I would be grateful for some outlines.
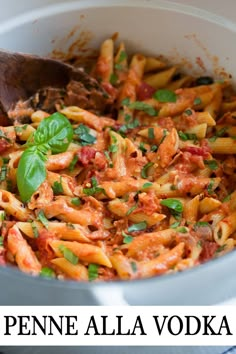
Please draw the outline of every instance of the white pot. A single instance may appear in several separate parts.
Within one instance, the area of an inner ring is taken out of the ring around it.
[[[2,22],[0,28],[0,47],[11,50],[47,55],[57,48],[65,52],[71,43],[84,32],[92,38],[87,44],[89,48],[98,48],[102,41],[116,31],[127,44],[129,50],[155,54],[163,54],[171,60],[177,62],[185,61],[188,71],[190,62],[194,64],[191,69],[201,74],[206,73],[219,75],[226,71],[233,74],[236,66],[235,62],[236,50],[234,45],[236,36],[236,24],[200,9],[194,10],[186,5],[168,2],[161,0],[133,0],[127,1],[110,0],[80,1],[60,3],[22,14]],[[30,277],[12,269],[0,268],[0,305],[23,304],[40,304],[57,305],[72,304],[88,305],[102,303],[114,304],[127,302],[136,305],[188,305],[213,304],[224,300],[236,293],[236,284],[234,272],[236,265],[236,253],[232,252],[226,256],[190,270],[177,274],[129,282],[120,282],[93,284],[82,284],[74,282],[63,282]],[[196,63],[197,56],[203,61],[206,71],[202,70]],[[74,28],[78,28],[72,37],[68,35]]]

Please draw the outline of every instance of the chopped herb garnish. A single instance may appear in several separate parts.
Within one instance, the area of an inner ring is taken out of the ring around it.
[[[154,132],[154,128],[148,128],[148,138],[150,139],[154,139],[155,137]]]
[[[99,187],[98,188],[98,183],[96,178],[94,177],[91,178],[92,187],[90,188],[83,188],[84,195],[85,194],[89,196],[93,195],[97,193],[103,192],[105,195],[105,190],[103,188]]]
[[[26,124],[22,126],[14,126],[14,129],[16,133],[22,133],[22,131],[27,129],[28,125]]]
[[[75,134],[77,139],[79,139],[80,144],[83,146],[94,144],[96,140],[96,136],[95,138],[91,133],[90,135],[90,129],[86,126],[84,124],[80,124],[74,131],[74,135]]]
[[[122,231],[123,241],[124,244],[128,244],[132,242],[133,241],[133,237],[129,235]]]
[[[178,186],[173,184],[170,186],[170,190],[178,190]]]
[[[126,213],[126,216],[129,216],[136,208],[137,210],[137,205],[133,205]]]
[[[208,85],[213,84],[214,81],[211,77],[207,76],[202,76],[204,77],[200,77],[196,79],[196,85]]]
[[[204,160],[204,164],[208,166],[211,170],[217,170],[218,168],[218,164],[216,160],[212,159],[213,160]]]
[[[142,187],[143,189],[151,187],[153,184],[151,182],[147,182],[145,183],[144,183]]]
[[[43,210],[40,210],[38,214],[37,220],[38,219],[48,230],[48,226],[49,222],[44,213]]]
[[[197,243],[197,247],[202,248],[202,241],[200,239]]]
[[[132,102],[131,103],[129,98],[126,98],[120,103],[124,106],[126,106],[132,109],[143,111],[149,115],[152,116],[156,116],[158,112],[150,105],[144,102],[138,101]]]
[[[147,151],[147,149],[145,147],[143,142],[140,142],[139,149],[144,153],[148,152]]]
[[[210,227],[210,224],[208,222],[200,221],[198,222],[196,222],[193,227],[194,230],[196,231],[197,228],[202,227]]]
[[[113,72],[110,76],[110,80],[109,80],[112,85],[116,85],[116,84],[118,80],[118,76],[114,73]]]
[[[3,240],[4,242],[3,236],[0,236],[0,246],[3,246]]]
[[[63,190],[62,182],[61,181],[61,176],[60,178],[60,182],[56,181],[54,183],[52,187],[54,194],[57,195],[63,194],[64,191]]]
[[[199,105],[203,102],[202,101],[200,97],[196,97],[198,98],[195,98],[194,103],[194,105]]]
[[[7,142],[11,142],[11,141],[1,129],[0,130],[0,140],[1,138],[6,140]]]
[[[31,225],[33,231],[34,237],[34,238],[38,238],[39,234],[38,230],[34,222],[32,222]]]
[[[137,266],[136,262],[132,261],[131,260],[130,264],[133,272],[136,273],[137,271]]]
[[[217,236],[220,240],[222,236],[222,230],[220,228],[217,233]]]
[[[111,158],[108,151],[104,151],[104,154],[109,164],[109,167],[113,167],[112,159]]]
[[[226,245],[226,244],[225,244],[221,246],[214,252],[217,253],[221,252],[225,249]]]
[[[109,146],[108,149],[110,152],[114,153],[118,151],[118,146],[115,144],[113,144]]]
[[[98,272],[99,266],[96,264],[91,264],[93,263],[89,264],[88,269],[88,273],[89,281],[91,281],[95,280],[98,276]]]
[[[0,221],[4,221],[6,216],[5,211],[1,211],[0,216]]]
[[[128,227],[128,232],[131,232],[129,233],[133,232],[145,230],[147,227],[147,223],[146,221],[142,221],[142,222],[135,224],[132,225]]]
[[[60,245],[58,248],[61,253],[63,254],[64,258],[70,262],[70,263],[74,265],[78,264],[79,260],[79,259],[70,249],[63,245]]]
[[[178,134],[181,140],[185,141],[189,140],[193,140],[196,141],[197,139],[197,138],[196,134],[185,133],[181,131],[178,131]]]
[[[215,140],[219,137],[222,137],[226,132],[228,129],[228,127],[224,127],[222,128],[218,131],[215,133],[215,135],[210,138],[209,139],[210,143],[211,142],[217,141]]]
[[[169,226],[171,227],[169,228],[176,229],[178,226],[179,228],[180,223],[181,222],[177,221],[175,222]]]
[[[156,152],[158,150],[158,146],[156,145],[152,145],[150,151],[152,152]]]
[[[230,194],[224,198],[222,202],[227,202],[231,200],[231,195]]]
[[[55,278],[56,275],[55,274],[53,270],[54,269],[52,269],[48,267],[44,267],[41,269],[40,276],[47,278]]]
[[[184,111],[185,114],[189,116],[193,114],[193,111],[190,109],[188,109]]]
[[[127,114],[126,113],[124,118],[126,123],[130,122],[131,118],[132,118],[131,115]]]
[[[117,62],[119,64],[125,60],[127,59],[127,55],[125,51],[121,51]]]
[[[120,133],[125,133],[129,130],[130,130],[134,129],[140,125],[139,121],[136,119],[133,120],[133,121],[121,126],[118,131]]]
[[[163,136],[160,142],[160,144],[162,144],[164,140],[167,135],[167,131],[168,130],[164,129],[163,134]]]
[[[209,194],[213,194],[214,190],[213,191],[214,184],[214,180],[210,180],[210,181],[207,187],[207,191]]]
[[[154,93],[153,97],[160,102],[164,102],[162,103],[169,102],[176,102],[177,98],[177,95],[173,91],[166,89],[160,89]]]
[[[183,211],[183,205],[179,200],[171,198],[167,198],[169,199],[165,199],[160,202],[160,204],[167,207],[172,210],[173,210],[178,213],[184,212]]]
[[[71,203],[76,206],[80,206],[81,205],[81,201],[80,198],[76,197],[71,199]]]
[[[177,230],[177,232],[182,233],[187,233],[188,231],[189,230],[185,227],[178,227]]]
[[[3,164],[5,165],[2,165],[0,175],[0,182],[4,181],[5,179],[6,181],[6,177],[7,175],[8,169],[7,165]]]
[[[147,175],[148,169],[154,165],[154,163],[152,162],[147,163],[142,169],[141,172],[141,176],[142,178],[146,178],[148,177]]]
[[[71,173],[74,169],[78,161],[78,157],[79,156],[75,155],[72,160],[69,166],[69,170]]]
[[[71,223],[66,223],[67,228],[74,230],[75,228],[75,226]]]

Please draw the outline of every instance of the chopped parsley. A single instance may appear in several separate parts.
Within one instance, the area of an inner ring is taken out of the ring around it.
[[[143,111],[149,115],[152,116],[157,116],[157,112],[158,113],[156,109],[150,105],[144,102],[138,101],[132,102],[131,103],[129,98],[126,98],[120,103],[124,106],[126,106],[132,109]]]
[[[38,238],[39,234],[38,230],[34,222],[32,222],[31,225],[33,231],[34,237],[34,238]]]
[[[97,279],[98,275],[98,271],[99,267],[97,264],[90,263],[92,264],[89,264],[88,269],[88,273],[89,281],[93,281],[93,280]]]
[[[145,147],[143,142],[140,142],[139,149],[140,150],[144,153],[148,152],[147,151],[147,149]]]
[[[138,120],[136,119],[135,118],[132,122],[128,122],[128,123],[121,126],[118,131],[120,133],[125,133],[129,130],[131,130],[137,128],[139,125],[140,127],[140,124]]]
[[[55,278],[56,276],[54,271],[52,271],[54,270],[48,267],[44,267],[41,269],[40,276],[47,278]]]
[[[177,230],[177,232],[182,233],[187,233],[188,231],[189,230],[185,227],[179,227],[175,230]]]
[[[207,187],[207,191],[209,194],[213,194],[214,190],[213,191],[214,184],[214,180],[210,180],[210,181]]]
[[[156,152],[158,150],[158,146],[156,145],[152,145],[150,151],[152,152]]]
[[[92,177],[91,180],[92,187],[90,188],[83,188],[83,193],[89,196],[93,195],[97,193],[103,192],[105,195],[105,190],[103,188],[99,187],[98,188],[98,183],[96,178],[94,177]]]
[[[204,160],[204,164],[210,168],[212,170],[217,170],[218,168],[218,164],[216,160],[212,159],[213,160]]]
[[[3,166],[2,164],[0,175],[0,182],[5,181],[7,176],[8,170],[8,168],[6,164],[4,164]]]
[[[60,178],[60,182],[56,181],[54,183],[52,187],[54,194],[57,195],[63,194],[64,191],[63,190],[62,182],[61,181],[61,176]]]
[[[110,76],[110,81],[109,79],[110,82],[113,86],[116,85],[116,84],[118,80],[118,76],[114,73],[113,72]]]
[[[78,264],[79,260],[79,259],[70,249],[63,245],[60,245],[58,248],[61,253],[63,254],[64,258],[70,262],[70,263],[74,265]]]
[[[74,169],[78,161],[78,157],[79,156],[75,155],[72,160],[69,166],[69,170],[71,173]]]
[[[189,140],[193,140],[196,141],[197,139],[197,138],[196,134],[185,133],[181,131],[178,131],[178,134],[181,140],[185,141]]]
[[[147,175],[148,169],[154,165],[154,164],[153,162],[149,162],[142,168],[141,172],[141,176],[142,178],[146,178],[148,177]]]
[[[124,232],[122,232],[123,239],[123,243],[126,244],[128,244],[132,242],[133,241],[133,237],[132,236],[127,234]]]
[[[104,151],[104,154],[109,164],[109,167],[113,167],[112,159],[111,158],[108,151]]]
[[[147,182],[143,184],[142,188],[145,189],[151,187],[153,184],[151,182]]]
[[[214,136],[210,137],[209,140],[211,142],[215,142],[218,137],[222,137],[226,132],[228,129],[228,127],[224,127],[222,128],[216,132]]]
[[[164,103],[167,102],[176,102],[177,98],[177,95],[173,91],[166,89],[159,89],[154,93],[153,97],[160,102]]]
[[[126,216],[129,216],[136,208],[137,210],[137,205],[133,205],[126,213]]]
[[[80,206],[81,205],[81,201],[80,198],[76,197],[71,199],[71,203],[76,206]]]
[[[0,247],[3,246],[3,240],[4,242],[3,236],[0,236]]]
[[[109,146],[108,149],[110,152],[114,153],[118,151],[118,146],[115,144],[113,144]]]
[[[180,223],[181,222],[177,221],[175,222],[169,226],[171,227],[169,228],[176,229],[178,226],[179,228]]]
[[[80,124],[74,131],[75,136],[76,134],[76,139],[78,139],[80,144],[80,145],[84,146],[94,144],[96,141],[96,137],[95,137],[91,134],[90,133],[90,129],[86,126],[84,124]]]
[[[188,109],[184,111],[185,114],[189,116],[193,114],[193,111],[190,109]]]
[[[133,272],[136,273],[137,271],[137,263],[133,261],[131,261],[130,264]]]
[[[148,138],[150,139],[154,139],[155,137],[154,132],[154,128],[148,128]]]
[[[48,226],[49,222],[44,213],[43,210],[40,210],[38,214],[38,215],[37,219],[44,225],[47,230],[48,228]]]
[[[147,227],[147,223],[146,221],[142,221],[142,222],[134,224],[128,227],[128,232],[131,232],[129,233],[145,230]]]
[[[123,68],[121,64],[121,63],[127,59],[127,55],[125,51],[121,51],[118,59],[116,64],[115,65],[115,69],[120,70],[124,69]]]
[[[210,224],[208,222],[200,221],[198,222],[197,222],[194,224],[193,228],[196,232],[197,228],[202,227],[210,227]]]
[[[196,97],[194,101],[194,105],[199,105],[203,102],[202,101],[200,97]]]

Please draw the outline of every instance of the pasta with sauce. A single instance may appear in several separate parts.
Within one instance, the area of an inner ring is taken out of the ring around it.
[[[100,81],[108,96],[110,105],[107,113],[99,114],[94,110],[89,111],[80,106],[56,102],[54,113],[35,109],[28,122],[23,124],[16,116],[12,126],[0,127],[1,170],[0,175],[0,266],[12,265],[29,274],[83,281],[134,279],[178,272],[196,266],[233,250],[236,243],[236,157],[236,95],[229,82],[214,81],[209,77],[196,78],[180,73],[178,67],[170,67],[162,59],[138,54],[128,57],[124,42],[120,43],[116,51],[113,39],[108,39],[102,43],[100,53],[91,74]]]

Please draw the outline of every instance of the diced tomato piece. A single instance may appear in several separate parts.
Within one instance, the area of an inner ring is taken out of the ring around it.
[[[192,153],[190,154],[206,157],[210,154],[209,153],[210,149],[206,146],[200,147],[187,146],[183,149],[186,151]]]
[[[213,258],[214,255],[218,247],[218,245],[214,242],[209,241],[205,241],[203,244],[203,248],[201,254],[200,253],[200,258],[201,262],[205,262]]]
[[[50,265],[50,261],[55,257],[54,253],[49,244],[49,242],[57,238],[54,234],[54,233],[47,231],[49,230],[43,229],[39,231],[39,235],[36,239],[36,244],[38,248],[39,256],[39,258],[42,264],[46,266],[49,265]]]
[[[87,166],[92,159],[94,159],[94,158],[96,154],[96,150],[93,148],[88,146],[84,146],[79,150],[77,155],[78,157],[78,161],[82,163],[85,166]]]
[[[153,95],[155,91],[155,89],[151,86],[148,84],[144,82],[143,81],[139,87],[138,86],[137,93],[137,99],[141,101],[147,99],[151,98]]]

